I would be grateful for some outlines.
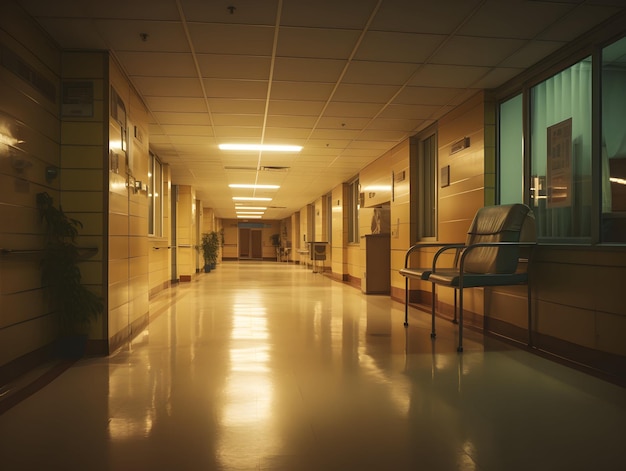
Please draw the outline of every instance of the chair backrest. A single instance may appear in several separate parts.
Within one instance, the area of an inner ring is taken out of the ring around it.
[[[510,204],[512,205],[490,206],[484,207],[478,210],[468,231],[466,245],[488,242],[535,242],[535,220],[532,210],[524,204]],[[520,255],[520,247],[479,247],[468,253],[465,259],[465,271],[475,273],[514,273],[517,269],[518,262]]]
[[[326,260],[326,244],[313,244],[313,251],[311,255],[312,260]]]

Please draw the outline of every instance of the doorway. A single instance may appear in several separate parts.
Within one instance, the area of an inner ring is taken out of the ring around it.
[[[261,260],[263,259],[262,244],[262,229],[239,228],[239,259]]]

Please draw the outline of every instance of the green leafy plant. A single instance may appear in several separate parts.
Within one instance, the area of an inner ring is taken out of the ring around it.
[[[104,305],[103,299],[85,287],[81,281],[81,273],[78,263],[82,257],[82,253],[76,242],[79,229],[83,227],[81,222],[68,216],[61,207],[55,207],[51,196],[46,192],[37,194],[37,206],[41,220],[46,228],[43,255],[41,263],[41,277],[42,283],[49,291],[58,314],[59,323],[62,334],[68,334],[84,333],[91,320],[103,311]]]
[[[280,234],[277,233],[270,236],[271,241],[273,246],[275,247],[279,247],[281,244],[281,239]]]
[[[202,234],[201,250],[202,250],[205,265],[215,265],[217,261],[220,245],[220,240],[219,233],[215,231],[210,231],[212,232]]]

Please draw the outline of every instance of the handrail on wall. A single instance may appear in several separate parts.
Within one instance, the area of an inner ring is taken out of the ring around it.
[[[0,248],[0,255],[24,255],[41,254],[45,252],[45,249],[14,249]],[[82,252],[86,253],[86,255],[90,256],[98,252],[98,247],[79,247],[78,250]]]

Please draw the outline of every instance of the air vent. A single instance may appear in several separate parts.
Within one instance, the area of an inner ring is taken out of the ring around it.
[[[55,84],[50,80],[37,71],[26,62],[17,54],[5,46],[0,46],[0,63],[7,69],[30,85],[38,91],[51,102],[56,103],[57,90]]]
[[[291,167],[275,166],[262,166],[261,169],[262,171],[275,172],[287,172],[290,168]]]

